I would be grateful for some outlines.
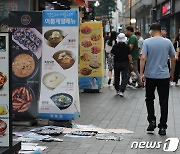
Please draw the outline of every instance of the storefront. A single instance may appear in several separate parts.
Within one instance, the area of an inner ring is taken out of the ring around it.
[[[175,18],[174,16],[175,20],[174,23],[175,21],[175,35],[176,37],[179,32],[180,34],[180,17],[179,19],[180,15],[180,1],[179,0],[175,0],[175,4],[174,7],[175,5],[174,10],[174,14]]]
[[[7,26],[8,28],[7,23],[8,25],[7,20],[7,18],[10,11],[28,11],[32,10],[32,7],[33,1],[29,0],[12,0],[14,1],[10,0],[1,0],[0,3],[0,32],[7,32]]]
[[[167,30],[167,37],[174,41],[175,38],[179,32],[180,26],[180,18],[179,20],[180,12],[180,1],[178,0],[167,0],[154,7],[154,10],[156,10],[156,14],[154,19],[156,19],[156,21],[160,22],[162,27],[165,27]]]
[[[143,38],[148,38],[149,36],[149,26],[151,22],[150,19],[150,13],[149,15],[151,7],[149,6],[143,6],[143,7],[139,9],[136,13],[136,18],[137,24],[136,22],[137,30],[140,31]]]
[[[166,28],[167,32],[167,37],[171,39],[172,33],[173,33],[173,29],[172,28],[174,24],[173,23],[172,13],[173,9],[172,8],[172,4],[170,0],[168,2],[167,0],[164,4],[163,2],[160,8],[161,12],[161,17],[160,22],[162,27],[165,28]]]

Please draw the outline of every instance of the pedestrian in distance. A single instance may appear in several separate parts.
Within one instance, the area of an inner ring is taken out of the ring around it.
[[[163,38],[167,38],[167,31],[166,27],[162,27],[161,30],[161,35]]]
[[[127,41],[127,38],[124,33],[120,33],[117,37],[117,44],[114,45],[111,52],[114,56],[114,65],[115,83],[115,87],[117,94],[123,97],[124,91],[125,93],[126,86],[128,82],[128,73],[129,65],[131,65],[132,70],[133,68],[133,64],[132,59],[131,52],[128,46],[125,42]],[[120,73],[122,77],[121,78],[121,85],[120,82]]]
[[[164,38],[170,39],[167,37],[167,31],[166,27],[162,27],[161,30],[161,36]],[[170,63],[170,58],[168,56],[168,65],[169,71],[169,73],[171,68],[170,67],[171,64]],[[171,83],[170,84],[171,86]]]
[[[145,98],[148,115],[147,119],[149,123],[147,130],[148,133],[152,133],[156,127],[156,119],[154,107],[155,91],[156,87],[159,96],[160,112],[161,113],[160,122],[158,125],[159,131],[159,135],[166,135],[167,124],[168,114],[168,109],[169,87],[169,80],[173,81],[175,65],[175,51],[173,45],[170,40],[162,37],[161,34],[161,25],[157,23],[155,23],[150,26],[150,33],[152,37],[150,38],[145,40],[143,46],[141,54],[140,67],[140,73],[141,81],[142,85],[145,81],[146,82],[145,87],[146,85],[146,100]],[[168,60],[168,56],[170,57],[171,61],[171,71],[169,74],[169,71],[167,62]],[[144,70],[145,67],[145,72]]]
[[[113,67],[114,63],[113,65],[113,57],[110,52],[111,52],[113,46],[117,43],[116,40],[117,35],[115,31],[112,31],[110,35],[110,37],[105,46],[105,48],[107,56],[108,70],[108,74],[109,76],[108,85],[112,84],[111,83],[112,77]]]
[[[176,58],[175,56],[176,60],[176,63],[174,77],[175,86],[179,86],[178,82],[180,73],[180,34],[178,34],[176,38],[174,43],[174,47],[176,52]]]
[[[139,53],[141,53],[142,48],[144,40],[143,37],[142,37],[140,32],[135,32],[135,34],[138,39],[138,45]]]
[[[108,53],[107,58],[108,70],[108,74],[109,76],[108,85],[112,84],[111,83],[112,77],[114,66],[114,58],[112,54],[110,53]]]
[[[134,87],[138,88],[142,87],[141,84],[140,79],[140,75],[138,71],[138,60],[140,59],[140,55],[138,47],[138,40],[135,34],[134,33],[134,28],[132,26],[128,26],[127,28],[126,26],[126,31],[125,33],[128,38],[128,42],[127,43],[131,51],[133,63],[133,70],[135,73],[137,77],[137,81],[138,83],[137,87],[136,84],[133,84]],[[129,80],[131,76],[131,75],[130,71],[131,72],[130,70],[129,73]]]
[[[110,38],[110,33],[108,31],[105,35],[104,39],[104,43],[108,42],[108,41]]]
[[[142,37],[140,32],[135,32],[136,37],[137,35],[138,41],[138,45],[139,53],[141,53],[142,48],[144,40],[143,37]],[[140,58],[138,61],[138,70],[140,73]]]

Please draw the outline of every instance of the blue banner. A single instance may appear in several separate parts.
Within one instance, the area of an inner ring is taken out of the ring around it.
[[[72,11],[68,10],[47,10],[43,11],[43,20],[42,22],[44,27],[53,26],[78,26],[78,11],[76,10],[70,10]]]
[[[76,112],[73,114],[65,114],[53,113],[49,114],[45,113],[40,113],[39,116],[45,119],[54,120],[72,120],[73,118],[73,121],[76,117],[80,116],[80,112]]]
[[[71,120],[76,118],[80,113],[79,91],[78,84],[78,67],[79,33],[79,10],[47,10],[43,12],[43,34],[44,38],[42,44],[43,54],[42,54],[41,91],[39,105],[39,117],[47,119],[56,120]],[[59,55],[60,56],[64,57],[59,59]],[[55,81],[51,79],[55,77]],[[53,81],[49,85],[49,82]],[[71,77],[73,73],[73,78]]]

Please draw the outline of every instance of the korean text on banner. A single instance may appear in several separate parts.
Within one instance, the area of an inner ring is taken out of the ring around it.
[[[79,96],[78,85],[78,42],[79,30],[78,11],[64,10],[48,10],[43,12],[43,43],[42,66],[42,70],[41,89],[39,111],[39,116],[42,118],[46,118],[52,120],[72,120],[80,114]]]

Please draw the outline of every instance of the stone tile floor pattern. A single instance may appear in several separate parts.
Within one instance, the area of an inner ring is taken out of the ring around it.
[[[119,128],[126,129],[136,132],[133,134],[123,134],[123,141],[108,141],[98,140],[94,138],[71,138],[63,137],[63,135],[59,136],[65,141],[59,143],[55,142],[41,142],[40,145],[44,145],[48,147],[42,154],[140,154],[138,153],[147,154],[166,154],[171,153],[163,151],[163,146],[159,149],[131,149],[131,145],[133,141],[151,141],[156,142],[160,141],[165,142],[166,138],[172,137],[176,137],[180,139],[180,98],[179,87],[170,87],[169,110],[169,115],[168,124],[167,135],[162,137],[158,135],[158,130],[157,128],[154,135],[146,134],[146,129],[148,125],[146,118],[147,116],[146,108],[144,98],[145,100],[145,89],[127,89],[123,98],[115,94],[115,91],[112,86],[101,89],[101,93],[80,93],[81,109],[81,116],[73,121],[74,123],[86,125],[91,124],[103,128]],[[160,111],[159,106],[158,97],[156,97],[155,104],[157,119],[158,121]],[[33,127],[15,126],[14,129],[16,131],[28,130]],[[176,154],[180,153],[180,148],[175,152],[171,152]],[[46,124],[46,121],[40,122]]]

